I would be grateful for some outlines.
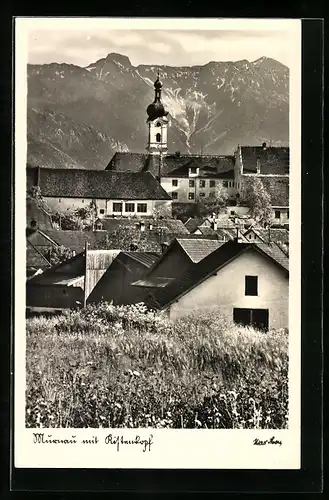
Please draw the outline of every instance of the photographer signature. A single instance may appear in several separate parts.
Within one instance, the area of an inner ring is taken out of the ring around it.
[[[254,445],[264,446],[265,445],[270,444],[282,446],[282,442],[281,440],[277,440],[273,435],[270,439],[262,440],[258,438],[255,438],[253,442]]]

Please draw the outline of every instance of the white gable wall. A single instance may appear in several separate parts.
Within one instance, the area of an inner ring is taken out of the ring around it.
[[[183,296],[169,307],[169,315],[172,320],[193,312],[217,309],[221,315],[233,321],[233,308],[269,309],[269,329],[288,328],[288,295],[289,291],[288,280],[283,271],[275,264],[255,250],[249,249],[220,270],[217,275],[212,276]],[[245,275],[258,276],[258,296],[245,296]]]

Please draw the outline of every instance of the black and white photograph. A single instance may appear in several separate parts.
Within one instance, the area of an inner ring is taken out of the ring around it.
[[[299,468],[300,417],[299,382],[300,362],[300,20],[249,20],[22,18],[16,20],[16,207],[16,310],[15,357],[21,368],[15,384],[17,451],[17,466],[115,467],[201,467],[241,468],[252,463],[254,468]],[[168,450],[173,437],[180,451],[168,457]],[[220,445],[228,448],[219,458],[215,450]],[[200,453],[191,453],[192,446],[199,446]]]

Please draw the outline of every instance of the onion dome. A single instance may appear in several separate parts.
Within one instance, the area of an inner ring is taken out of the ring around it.
[[[163,86],[162,83],[159,78],[159,73],[158,76],[155,82],[154,81],[155,94],[155,98],[153,102],[147,108],[148,119],[152,121],[158,118],[168,115],[168,112],[165,110],[164,106],[161,101],[161,90]]]

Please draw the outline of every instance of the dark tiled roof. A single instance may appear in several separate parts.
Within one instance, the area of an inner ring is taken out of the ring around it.
[[[207,218],[204,217],[200,218],[194,217],[190,217],[185,223],[185,227],[187,228],[190,233],[192,233],[200,226],[204,223]]]
[[[234,156],[196,155],[181,155],[179,156],[171,155],[164,158],[164,163],[168,166],[164,170],[164,175],[170,176],[187,177],[189,172],[189,168],[199,168],[199,177],[216,178],[234,178]]]
[[[229,177],[233,176],[234,162],[234,156],[196,155],[186,155],[168,154],[162,156],[161,173],[162,176],[167,176],[171,171],[176,173],[172,175],[186,176],[190,166],[194,167],[198,167],[203,170],[199,174],[211,177]],[[113,157],[106,168],[108,170],[128,172],[137,172],[148,171],[157,177],[159,174],[160,158],[156,155],[152,155],[136,153],[117,152]]]
[[[42,274],[37,275],[29,280],[29,284],[38,284],[42,285],[51,284],[65,284],[69,282],[73,279],[78,278],[84,275],[85,271],[85,257],[84,253],[81,253],[64,262],[45,270]]]
[[[240,254],[250,248],[254,248],[264,254],[286,270],[288,270],[288,259],[275,243],[268,245],[255,243],[251,244],[245,243],[239,243],[235,240],[231,240],[221,246],[197,264],[192,264],[185,272],[166,287],[157,289],[153,292],[150,292],[150,297],[145,301],[150,308],[161,309],[167,306],[203,281]]]
[[[241,152],[243,168],[245,172],[257,172],[257,159],[259,160],[260,172],[262,174],[275,174],[280,175],[289,174],[289,147],[267,147],[265,150],[261,147],[251,146],[241,146]]]
[[[289,230],[285,229],[280,229],[272,228],[268,229],[260,228],[252,228],[253,231],[260,236],[260,238],[265,242],[263,243],[276,242],[281,242],[287,244],[289,243]]]
[[[199,262],[222,245],[221,241],[209,239],[186,239],[178,238],[177,241],[182,248],[188,256],[192,262],[197,263]]]
[[[144,217],[139,219],[137,218],[112,218],[100,219],[104,229],[107,231],[114,231],[120,227],[124,227],[132,229],[136,229],[140,230],[140,223],[143,222],[145,227],[145,233],[152,231],[156,231],[160,228],[173,235],[183,235],[189,233],[187,229],[184,225],[181,220],[177,219],[166,218],[162,219],[158,219],[150,217]],[[150,229],[150,224],[152,225],[152,229]]]
[[[169,200],[172,199],[150,172],[140,172],[136,173],[126,172],[113,172],[106,170],[63,169],[62,169],[39,168],[39,185],[41,190],[41,194],[46,197],[66,197],[87,198],[141,200]],[[30,171],[33,169],[26,169]]]
[[[166,286],[174,280],[176,278],[171,278],[154,276],[150,276],[132,283],[133,286],[138,286],[148,288],[157,288],[162,287],[162,288]]]
[[[79,253],[83,251],[85,247],[85,243],[88,242],[90,249],[105,249],[109,248],[107,244],[107,232],[99,231],[74,231],[52,230],[42,232],[38,231],[29,237],[30,240],[35,247],[57,246],[63,246]]]
[[[137,252],[124,252],[125,255],[134,260],[140,263],[146,267],[149,268],[158,260],[160,256],[158,254],[149,252],[141,252],[135,251]]]

